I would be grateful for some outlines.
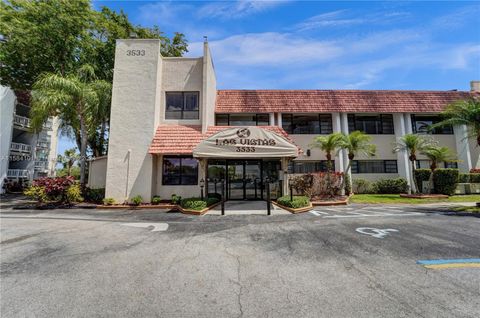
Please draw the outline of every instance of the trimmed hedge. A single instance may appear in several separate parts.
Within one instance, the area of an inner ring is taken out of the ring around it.
[[[380,194],[396,194],[407,193],[409,189],[408,183],[406,179],[402,178],[394,178],[392,179],[382,179],[375,182],[372,187],[373,187],[375,193]]]
[[[468,173],[460,173],[459,176],[458,183],[469,183],[470,178],[470,174]]]
[[[202,200],[199,198],[186,198],[181,200],[180,202],[180,206],[185,209],[189,209],[199,211],[204,209],[220,201],[219,200],[218,198],[209,197],[204,200]]]
[[[431,176],[431,170],[429,169],[416,169],[415,172],[415,176],[417,185],[419,189],[416,190],[419,192],[421,192],[422,188],[422,182],[425,181],[429,181]]]
[[[308,197],[304,196],[293,196],[293,200],[291,202],[289,194],[288,196],[283,196],[277,199],[277,203],[284,206],[292,208],[299,208],[306,207],[310,205],[310,201]]]
[[[436,169],[433,174],[434,192],[437,194],[453,195],[457,186],[458,181],[459,177],[459,173],[458,169],[453,169],[450,168],[446,169]]]
[[[469,178],[470,176],[470,181],[468,182],[473,183],[480,183],[480,173],[470,173]]]

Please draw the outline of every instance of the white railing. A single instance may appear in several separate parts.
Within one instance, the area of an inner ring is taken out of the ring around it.
[[[20,143],[11,142],[10,149],[12,151],[20,152],[25,153],[30,153],[32,149],[33,148],[29,145]]]
[[[39,170],[43,171],[44,170],[48,170],[48,161],[40,160],[36,160],[34,164],[34,168],[35,170]]]
[[[7,172],[7,177],[12,178],[28,178],[29,174],[29,172],[28,170],[20,169],[8,169]]]
[[[48,148],[50,147],[50,143],[45,141],[38,141],[37,144],[37,148]]]
[[[13,120],[14,125],[16,125],[22,127],[29,128],[30,126],[30,119],[26,117],[20,116],[15,114]]]

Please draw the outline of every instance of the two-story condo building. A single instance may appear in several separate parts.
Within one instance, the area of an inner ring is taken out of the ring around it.
[[[261,199],[265,197],[264,183],[268,176],[273,197],[288,193],[287,179],[290,174],[325,171],[326,157],[321,151],[311,146],[314,137],[335,132],[363,131],[371,135],[378,149],[375,158],[356,158],[352,165],[352,177],[372,179],[403,177],[410,182],[412,173],[406,153],[394,153],[392,149],[395,140],[408,133],[424,133],[428,125],[439,120],[438,114],[451,102],[477,94],[479,82],[472,82],[472,92],[444,91],[315,90],[217,90],[215,71],[208,45],[204,42],[204,55],[198,58],[161,57],[159,40],[117,40],[114,75],[109,146],[105,181],[96,179],[100,184],[105,182],[106,196],[121,202],[140,194],[146,201],[155,195],[168,199],[173,193],[185,197],[199,196],[202,188],[208,193],[220,193],[221,180],[225,178],[225,191],[227,199]],[[467,135],[466,127],[453,127],[434,130],[433,135],[439,142],[457,153],[459,162],[447,166],[454,166],[465,172],[478,165],[480,151],[472,140],[465,139]],[[336,171],[343,171],[349,161],[345,153],[340,152],[335,158],[334,166]],[[419,166],[429,163],[420,157]],[[91,166],[90,175],[95,174],[95,166]]]

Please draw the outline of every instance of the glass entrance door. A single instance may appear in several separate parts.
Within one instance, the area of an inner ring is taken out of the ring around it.
[[[248,200],[261,199],[262,195],[261,186],[261,161],[255,160],[234,160],[230,161],[227,161],[228,179],[228,194],[227,198],[233,200]]]
[[[253,200],[262,198],[261,183],[262,178],[261,161],[256,161],[258,160],[252,161],[249,160],[245,162],[245,199],[249,199]]]
[[[244,161],[227,161],[228,177],[228,191],[227,198],[235,200],[236,199],[244,199],[245,195],[244,186]]]

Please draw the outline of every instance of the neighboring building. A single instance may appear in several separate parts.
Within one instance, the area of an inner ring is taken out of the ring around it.
[[[221,183],[215,182],[226,177],[226,195],[228,199],[265,199],[264,182],[269,177],[273,196],[288,192],[288,174],[323,171],[326,165],[324,154],[311,146],[314,137],[323,134],[361,130],[371,135],[377,147],[377,155],[373,158],[355,158],[352,167],[352,178],[378,179],[383,178],[404,177],[410,182],[411,171],[406,153],[393,153],[393,143],[400,137],[410,132],[425,133],[425,127],[439,120],[438,114],[451,102],[471,96],[475,92],[439,91],[293,90],[217,90],[214,68],[208,45],[204,42],[204,56],[197,58],[161,57],[159,40],[118,40],[116,50],[106,180],[106,196],[121,202],[139,194],[147,201],[155,194],[167,199],[174,193],[184,197],[199,196],[203,185],[208,193],[221,192]],[[463,173],[479,164],[479,150],[472,139],[467,143],[465,126],[434,130],[433,135],[442,145],[447,146],[458,154],[458,167]],[[335,159],[335,170],[343,171],[348,161],[345,153],[341,152]],[[101,183],[91,186],[102,187]]]
[[[42,176],[53,176],[55,172],[57,148],[59,120],[56,118],[52,118],[47,121],[42,131],[37,134],[31,133],[29,115],[30,109],[28,97],[22,94],[17,95],[9,88],[0,86],[1,124],[1,161],[0,180],[3,193],[3,185],[6,179],[15,182],[26,182]]]

